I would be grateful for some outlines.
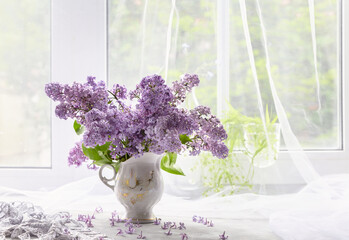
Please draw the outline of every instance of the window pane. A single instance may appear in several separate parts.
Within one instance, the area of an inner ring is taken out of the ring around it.
[[[50,81],[50,0],[5,0],[0,2],[0,114],[0,167],[51,167],[50,150],[50,103],[44,92],[44,84]]]
[[[338,90],[341,84],[340,61],[341,57],[340,44],[340,14],[339,7],[340,1],[332,1],[322,0],[314,1],[314,26],[316,49],[316,57],[318,76],[318,84],[316,77],[310,16],[308,1],[298,0],[289,1],[269,0],[262,0],[260,4],[268,42],[268,48],[273,79],[277,89],[279,97],[287,113],[289,121],[294,132],[304,149],[340,149],[342,145],[341,138],[340,109],[341,102],[340,95]],[[230,94],[230,102],[247,116],[259,116],[256,91],[246,50],[246,46],[241,19],[240,7],[238,1],[231,1],[231,18],[230,23],[231,27],[230,80],[231,89]],[[275,112],[266,69],[265,49],[257,10],[256,1],[246,1],[247,16],[256,65],[264,106]]]
[[[172,1],[154,0],[149,1],[140,1],[136,0],[124,1],[113,0],[109,2],[108,16],[109,26],[109,84],[121,83],[132,89],[144,76],[157,73],[165,77],[167,40],[169,21],[171,14]],[[216,34],[216,5],[215,1],[207,0],[196,1],[188,0],[176,1],[176,8],[173,12],[171,35],[171,46],[168,65],[168,82],[176,80],[184,73],[198,73],[201,81],[200,87],[196,89],[196,96],[199,104],[210,106],[216,112],[217,91],[216,84]],[[189,96],[190,104],[194,104],[193,96]]]
[[[259,1],[268,40],[268,48],[273,78],[276,85],[279,97],[288,115],[291,126],[303,147],[309,150],[342,149],[340,94],[341,80],[340,9],[340,1],[330,1],[324,0],[314,1],[314,18],[310,13],[308,1],[298,0],[265,0]],[[158,73],[164,76],[169,19],[171,15],[172,0],[164,1],[157,0],[141,1],[135,0],[127,1],[109,0],[109,82],[112,84],[117,82],[133,87],[144,75]],[[200,86],[195,89],[196,103],[209,106],[216,112],[217,98],[217,1],[204,0],[196,1],[183,0],[176,1],[171,30],[171,47],[169,56],[168,75],[169,82],[178,78],[180,74],[187,72],[199,74],[201,81]],[[229,93],[229,103],[247,117],[259,117],[257,96],[247,52],[239,1],[229,1],[230,52],[227,52],[230,60]],[[265,51],[256,1],[246,0],[248,22],[264,107],[268,106],[269,112],[275,113],[266,66]],[[190,97],[190,105],[194,104],[194,97]],[[313,35],[310,21],[314,21]],[[314,42],[317,46],[314,57]]]

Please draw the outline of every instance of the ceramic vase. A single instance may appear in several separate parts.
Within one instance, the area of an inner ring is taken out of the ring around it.
[[[155,217],[152,210],[155,204],[159,202],[162,196],[164,188],[163,180],[160,169],[160,163],[162,156],[152,153],[144,153],[143,155],[137,158],[133,157],[122,163],[117,174],[111,165],[106,164],[100,168],[99,175],[102,182],[114,191],[121,204],[125,207],[126,211],[124,218],[128,219],[132,218],[132,222],[146,223],[150,223],[154,221]],[[113,177],[108,179],[102,174],[105,167],[111,168],[114,172]],[[116,184],[109,184],[110,181],[114,182]]]

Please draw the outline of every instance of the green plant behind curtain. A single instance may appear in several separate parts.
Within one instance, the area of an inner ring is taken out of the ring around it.
[[[222,120],[222,122],[227,132],[228,136],[226,143],[229,149],[229,156],[225,159],[219,159],[212,156],[212,154],[206,153],[201,153],[198,164],[192,170],[200,170],[202,174],[202,180],[203,184],[206,188],[203,195],[207,196],[210,192],[219,192],[228,186],[229,190],[227,194],[233,194],[244,188],[252,189],[252,181],[254,173],[253,161],[263,149],[269,147],[266,143],[265,134],[261,118],[257,117],[249,117],[242,114],[230,105],[229,108]],[[255,124],[258,126],[257,131],[257,136],[255,144],[256,148],[255,152],[249,152],[245,144],[243,126],[247,124]],[[268,107],[267,105],[265,114],[267,129],[276,123],[277,117],[271,118],[268,111]],[[273,138],[269,140],[273,143]]]

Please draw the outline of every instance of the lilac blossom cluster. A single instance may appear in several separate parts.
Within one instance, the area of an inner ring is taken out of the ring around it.
[[[69,85],[54,83],[47,84],[45,88],[46,93],[52,100],[60,102],[56,108],[56,116],[62,119],[72,118],[85,127],[82,144],[91,148],[109,143],[109,154],[112,159],[119,160],[141,155],[145,152],[151,152],[159,154],[166,152],[178,153],[187,150],[193,155],[197,155],[202,151],[209,151],[218,158],[226,158],[228,154],[228,149],[223,141],[228,137],[219,119],[211,113],[209,107],[199,106],[191,110],[178,107],[185,100],[186,94],[199,84],[199,79],[197,75],[185,74],[170,87],[166,85],[164,79],[158,75],[153,75],[143,78],[133,91],[128,92],[126,88],[118,84],[114,85],[111,90],[107,90],[104,82],[96,82],[94,77],[87,77],[87,84],[76,83]],[[78,166],[87,161],[78,145],[71,150],[69,158],[69,164]],[[180,136],[185,136],[185,142]],[[136,103],[130,104],[130,100]]]
[[[105,104],[108,98],[108,94],[105,87],[105,83],[101,81],[97,83],[95,81],[95,77],[88,76],[87,83],[82,84],[74,82],[71,86],[66,84],[52,83],[46,85],[45,90],[46,94],[53,100],[59,102],[55,110],[56,116],[62,119],[75,118],[79,123],[84,124],[85,122],[85,114],[89,111],[93,109],[98,109],[104,112],[107,108],[107,105]]]
[[[74,147],[70,150],[68,158],[68,165],[70,166],[74,165],[78,167],[89,160],[84,154],[81,146],[81,142],[77,142]]]

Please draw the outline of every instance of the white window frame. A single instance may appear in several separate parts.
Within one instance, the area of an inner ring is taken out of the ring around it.
[[[87,74],[95,76],[100,80],[107,80],[108,22],[107,12],[108,0],[51,0],[51,82],[70,83],[77,81],[84,82]],[[52,163],[51,168],[0,168],[0,181],[3,186],[29,190],[42,188],[49,189],[88,176],[97,175],[89,170],[67,166],[67,158],[69,150],[78,139],[72,128],[72,121],[65,121],[57,118],[54,113],[54,102],[51,108],[52,113],[51,122],[52,129],[51,134],[52,144]],[[349,172],[349,142],[349,129],[345,124],[349,119],[349,104],[345,104],[349,97],[343,93],[349,93],[349,85],[346,80],[347,76],[346,69],[349,69],[349,47],[346,41],[349,37],[349,16],[344,13],[349,13],[349,1],[343,1],[342,6],[342,88],[339,94],[342,95],[342,111],[343,127],[343,149],[330,151],[306,151],[316,169],[322,174]],[[217,0],[218,43],[217,54],[217,90],[220,97],[217,101],[218,111],[224,109],[225,100],[229,95],[229,56],[226,55],[229,44],[229,0]],[[280,152],[280,161],[290,159],[288,152]],[[285,161],[285,170],[287,165]]]

